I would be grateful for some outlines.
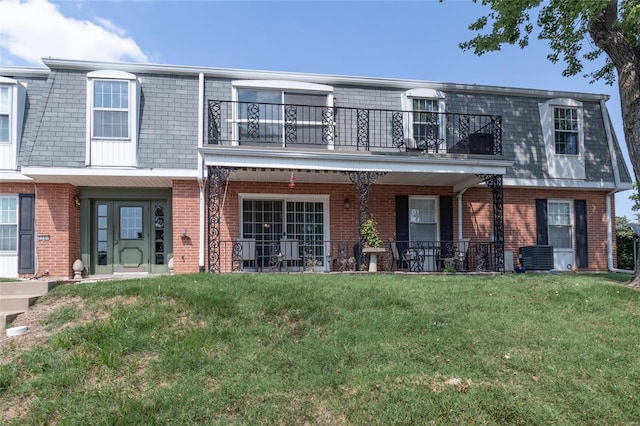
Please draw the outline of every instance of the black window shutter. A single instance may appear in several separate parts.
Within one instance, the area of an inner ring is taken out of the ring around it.
[[[588,267],[588,248],[587,225],[587,209],[586,200],[575,200],[574,203],[575,210],[576,242],[576,258],[578,268],[584,268]]]
[[[440,196],[440,239],[445,242],[449,241],[453,241],[454,237],[453,228],[453,198],[450,196]]]
[[[18,242],[18,273],[23,274],[30,274],[35,272],[35,258],[34,254],[35,248],[35,198],[34,194],[19,194],[19,214],[18,233],[19,237]]]
[[[537,245],[548,245],[548,228],[547,205],[547,199],[536,199],[536,227]]]
[[[408,196],[404,195],[396,195],[395,199],[396,207],[396,240],[401,241],[409,241],[409,203]]]

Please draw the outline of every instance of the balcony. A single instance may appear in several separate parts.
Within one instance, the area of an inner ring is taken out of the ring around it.
[[[208,100],[208,146],[242,146],[351,151],[366,151],[383,153],[446,154],[467,154],[499,157],[502,153],[502,116],[459,113],[445,113],[353,108],[346,107],[278,104]]]

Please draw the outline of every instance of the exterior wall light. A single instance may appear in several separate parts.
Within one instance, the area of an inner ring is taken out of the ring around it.
[[[344,208],[348,210],[351,206],[351,203],[349,198],[347,196],[344,200]]]

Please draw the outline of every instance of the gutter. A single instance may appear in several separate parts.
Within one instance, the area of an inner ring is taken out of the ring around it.
[[[205,214],[205,191],[203,171],[203,158],[198,154],[197,174],[197,178],[199,189],[199,250],[198,264],[200,273],[205,271]],[[198,138],[197,145],[199,150],[203,147],[204,133],[204,75],[201,71],[199,74],[199,94],[198,99],[199,103],[198,108]]]
[[[608,270],[612,272],[626,273],[633,274],[634,270],[626,270],[615,268],[613,258],[613,228],[612,205],[612,198],[616,192],[620,191],[620,175],[618,165],[617,156],[613,140],[609,114],[604,100],[600,100],[600,104],[603,117],[605,131],[611,158],[613,174],[614,178],[615,188],[607,194],[605,199],[606,211],[607,250],[607,256]]]

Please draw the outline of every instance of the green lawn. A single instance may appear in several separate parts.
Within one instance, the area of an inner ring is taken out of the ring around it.
[[[59,286],[34,307],[50,306],[36,328],[49,336],[28,350],[6,338],[0,352],[0,424],[357,424],[529,424],[639,424],[640,416],[640,292],[620,285],[628,277],[620,275],[530,274],[505,276],[419,275],[339,275],[305,274],[279,275],[200,275]]]

